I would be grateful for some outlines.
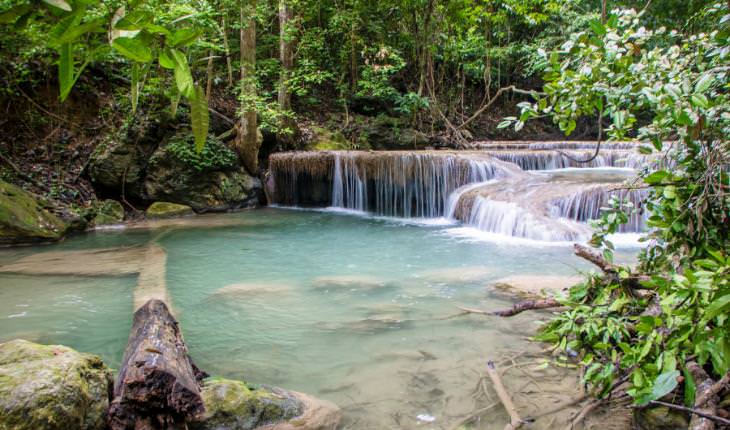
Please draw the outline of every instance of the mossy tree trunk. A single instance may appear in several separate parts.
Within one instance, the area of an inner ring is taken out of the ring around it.
[[[291,77],[294,64],[294,34],[292,26],[293,14],[293,10],[290,0],[280,0],[279,3],[279,56],[281,64],[281,69],[278,93],[278,104],[281,111],[287,115],[291,110],[291,91],[287,83]],[[286,115],[281,123],[282,130],[277,135],[278,140],[285,143],[290,143],[294,140],[297,133],[295,120]]]

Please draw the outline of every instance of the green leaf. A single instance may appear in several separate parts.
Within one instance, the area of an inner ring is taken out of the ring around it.
[[[191,72],[185,55],[179,51],[173,49],[170,51],[175,61],[176,65],[174,70],[174,74],[177,86],[181,94],[190,99],[195,98],[195,88]]]
[[[17,5],[1,13],[0,14],[0,24],[11,24],[15,22],[21,16],[29,12],[33,7],[29,4],[20,4],[22,5]]]
[[[701,108],[707,108],[709,104],[707,97],[703,94],[693,94],[691,97],[691,102],[693,106]]]
[[[694,405],[696,392],[696,385],[691,373],[685,368],[683,371],[685,380],[684,391],[684,402],[687,407],[691,407]]]
[[[59,48],[58,75],[60,91],[60,99],[62,103],[68,96],[74,83],[74,69],[72,48],[70,43],[65,43]]]
[[[717,299],[713,300],[710,305],[706,309],[703,318],[704,321],[708,321],[710,320],[719,314],[725,312],[726,310],[730,310],[730,294],[726,294]]]
[[[695,85],[695,93],[702,93],[706,91],[710,88],[714,81],[714,76],[709,73],[704,73],[698,80]]]
[[[151,13],[144,11],[139,10],[130,13],[126,15],[114,25],[114,28],[118,30],[139,30],[143,28],[149,22],[154,18]]]
[[[644,182],[650,185],[654,185],[662,182],[663,179],[670,175],[669,172],[663,170],[659,170],[652,173],[646,177],[644,178]]]
[[[177,67],[177,63],[174,57],[170,51],[166,49],[161,51],[158,58],[160,66],[167,69],[173,70]]]
[[[184,28],[174,32],[167,42],[171,45],[177,47],[185,46],[191,43],[199,37],[201,33],[199,30],[190,28]]]
[[[650,400],[656,400],[660,398],[673,391],[678,385],[677,378],[681,373],[676,369],[671,371],[665,372],[657,376],[653,384],[652,391],[651,390]]]
[[[595,34],[599,36],[603,36],[607,33],[605,26],[598,20],[596,19],[589,21],[589,25]]]
[[[497,126],[498,129],[502,129],[510,126],[511,125],[511,121],[507,120],[502,120]]]
[[[98,18],[79,25],[72,26],[65,31],[57,40],[60,43],[66,43],[74,41],[83,35],[90,32],[105,32],[104,27],[105,22],[104,18]]]
[[[209,124],[208,103],[204,91],[201,86],[195,86],[194,91],[195,97],[191,99],[189,97],[190,106],[191,125],[195,141],[196,150],[199,154],[205,145],[207,139]]]
[[[112,46],[120,53],[131,60],[146,63],[152,61],[152,52],[149,46],[140,40],[136,38],[118,37],[112,42]]]
[[[62,0],[44,0],[42,1],[51,6],[61,9],[65,11],[72,11],[72,7],[66,1]]]

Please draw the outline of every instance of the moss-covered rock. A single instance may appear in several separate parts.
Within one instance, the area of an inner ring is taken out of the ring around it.
[[[124,217],[124,209],[121,203],[115,200],[108,199],[99,201],[95,208],[96,214],[93,221],[96,226],[104,225],[117,224],[123,221]]]
[[[325,128],[316,126],[312,126],[311,129],[313,135],[312,136],[310,144],[310,148],[314,150],[345,150],[352,149],[350,144],[344,136],[343,134],[337,131],[331,131]]]
[[[162,218],[166,218],[192,215],[193,211],[190,206],[167,202],[155,202],[146,209],[146,216],[151,219]]]
[[[0,244],[14,244],[61,240],[68,227],[60,218],[44,209],[31,195],[18,187],[0,180]]]
[[[26,430],[103,429],[112,388],[112,374],[99,357],[81,353],[60,345],[41,345],[23,340],[15,340],[0,344],[0,429]]]
[[[635,419],[637,426],[640,430],[686,430],[689,425],[689,420],[686,414],[679,411],[662,406],[652,406],[638,409],[635,414]]]
[[[254,206],[259,203],[263,195],[261,181],[247,173],[237,162],[235,154],[221,143],[210,138],[201,154],[194,151],[192,136],[182,135],[159,147],[150,159],[145,182],[145,198],[154,201],[164,201],[187,205],[197,212],[218,211]]]
[[[304,394],[275,388],[255,387],[248,385],[244,382],[219,378],[209,378],[204,382],[202,391],[206,412],[200,422],[194,424],[190,427],[195,430],[250,430],[261,428],[276,430],[296,429],[301,430],[333,430],[340,421],[340,410],[331,403],[317,400]]]

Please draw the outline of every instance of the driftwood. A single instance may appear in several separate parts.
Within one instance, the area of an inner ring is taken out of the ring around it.
[[[486,370],[488,375],[492,381],[496,392],[500,400],[510,417],[510,423],[505,428],[505,430],[515,430],[521,427],[524,421],[522,420],[513,403],[509,394],[505,388],[497,371],[494,363],[490,360],[487,364]]]
[[[525,300],[517,303],[508,309],[493,312],[494,315],[506,317],[512,316],[528,310],[532,310],[552,308],[564,306],[559,301],[554,298],[547,298],[545,299],[537,299]]]
[[[110,407],[108,417],[109,425],[112,430],[156,430],[186,428],[185,423],[194,420],[205,411],[200,390],[200,381],[205,375],[197,369],[189,357],[177,322],[171,314],[163,301],[152,299],[136,311],[127,346],[114,390],[114,399]]]

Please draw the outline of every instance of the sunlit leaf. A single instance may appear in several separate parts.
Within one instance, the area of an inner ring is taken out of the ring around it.
[[[149,46],[137,38],[118,37],[112,42],[112,46],[120,53],[131,60],[145,63],[152,61],[152,52]]]
[[[47,4],[65,11],[72,11],[72,7],[69,4],[69,3],[64,0],[42,0]]]

